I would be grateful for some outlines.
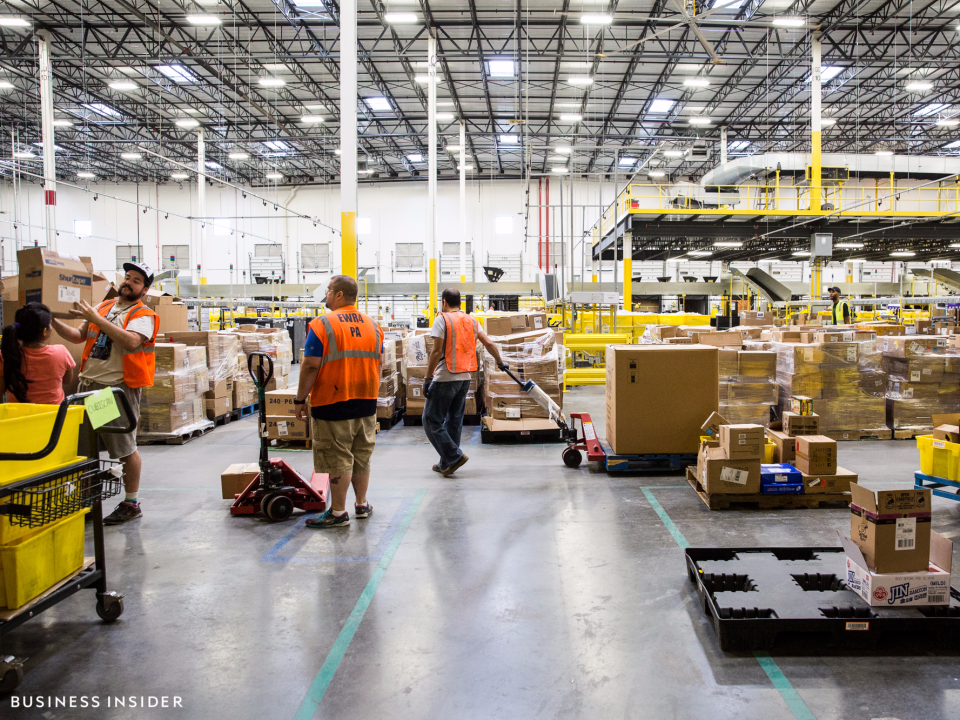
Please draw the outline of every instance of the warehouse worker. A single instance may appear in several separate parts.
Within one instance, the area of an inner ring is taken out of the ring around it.
[[[135,419],[139,420],[141,388],[153,386],[155,362],[154,347],[159,327],[158,316],[142,302],[154,279],[154,274],[150,267],[140,262],[123,263],[125,276],[118,289],[118,297],[107,300],[94,307],[84,301],[76,302],[71,314],[86,321],[77,328],[72,328],[57,319],[53,320],[54,329],[65,340],[75,343],[86,342],[81,356],[79,392],[88,392],[116,386],[124,393]],[[134,432],[101,434],[100,440],[112,459],[123,462],[125,498],[103,522],[108,525],[116,525],[142,517],[142,510],[138,498],[141,463]],[[125,420],[121,418],[108,424],[124,424]]]
[[[460,292],[455,289],[445,289],[442,294],[442,311],[437,317],[431,329],[430,336],[435,339],[428,361],[423,393],[426,399],[423,416],[424,431],[440,457],[440,462],[431,468],[448,478],[470,459],[459,448],[465,407],[472,373],[478,371],[477,354],[477,341],[481,343],[494,358],[500,370],[506,368],[497,347],[482,330],[477,320],[462,312]]]
[[[848,302],[841,299],[841,292],[839,287],[828,287],[829,296],[832,302],[832,321],[834,325],[851,324],[853,317]]]
[[[326,511],[305,523],[308,527],[322,529],[349,525],[350,517],[345,507],[349,486],[353,485],[355,496],[355,518],[369,518],[373,510],[366,497],[370,476],[370,461],[375,444],[377,401],[379,388],[384,334],[379,325],[355,307],[358,290],[357,281],[347,276],[340,275],[330,278],[324,304],[332,311],[310,321],[295,401],[297,418],[306,421],[308,396],[312,421],[312,439],[314,468],[319,473],[326,473],[330,476],[331,504]]]

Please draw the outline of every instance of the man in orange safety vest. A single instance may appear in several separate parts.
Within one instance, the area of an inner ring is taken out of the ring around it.
[[[461,311],[461,294],[455,289],[445,289],[442,294],[442,311],[437,317],[429,334],[435,340],[429,357],[423,391],[426,401],[423,413],[423,424],[426,435],[440,456],[440,460],[432,469],[446,476],[450,476],[467,462],[469,458],[459,448],[466,401],[473,373],[478,372],[477,341],[481,343],[493,357],[501,370],[506,368],[498,348],[483,331],[478,321]]]

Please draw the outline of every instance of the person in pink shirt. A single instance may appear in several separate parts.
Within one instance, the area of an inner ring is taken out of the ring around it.
[[[76,365],[67,348],[61,345],[47,345],[52,333],[51,323],[52,315],[48,308],[41,303],[31,302],[16,311],[13,323],[3,328],[0,344],[0,400],[6,395],[6,402],[15,402],[41,404],[60,404],[75,385],[77,373]]]

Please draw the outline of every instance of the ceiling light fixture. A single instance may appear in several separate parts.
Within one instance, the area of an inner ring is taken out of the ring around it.
[[[569,172],[568,168],[562,167],[552,167],[551,169],[551,173],[556,174],[565,174]]]
[[[195,15],[187,15],[186,18],[187,22],[196,26],[217,26],[221,24],[221,19],[217,16],[205,14],[199,14]]]
[[[602,14],[590,13],[581,15],[580,20],[581,24],[588,25],[610,25],[613,19],[611,16]]]
[[[325,119],[319,115],[303,115],[301,118],[301,122],[311,124],[325,123]]]
[[[279,180],[283,179],[283,175],[279,173],[267,173],[265,176],[266,179],[273,180]]]
[[[688,256],[689,255],[697,257],[709,256],[713,254],[713,251],[705,250],[692,250],[688,252]]]
[[[821,118],[821,126],[831,126],[836,124],[836,120],[832,118]]]
[[[228,154],[228,158],[232,160],[245,160],[249,158],[248,154],[244,152],[234,152]]]
[[[960,124],[960,119],[956,118],[942,118],[937,121],[937,126],[948,127],[952,127]]]
[[[588,86],[594,84],[594,78],[587,76],[573,76],[567,78],[567,83],[569,84],[581,86]]]
[[[15,88],[13,84],[7,81],[0,81],[0,89],[11,89]]]
[[[276,77],[262,77],[258,79],[258,84],[263,87],[280,87],[286,84],[284,79]]]
[[[834,247],[840,249],[860,249],[864,247],[864,243],[856,242],[841,242],[835,244]]]
[[[95,178],[95,174],[90,172],[82,171],[77,173],[77,177],[81,179],[91,179]]]
[[[125,80],[121,81],[117,81],[109,83],[109,87],[114,90],[123,91],[130,91],[135,90],[139,87],[135,82]]]
[[[458,170],[462,169],[465,171],[470,171],[474,170],[474,166],[469,164],[462,166],[458,166]]]
[[[395,13],[384,13],[384,21],[388,24],[414,24],[418,23],[418,18],[415,13],[403,12],[399,12]]]
[[[572,153],[572,148],[568,146],[561,146],[553,148],[553,151],[559,154],[564,155],[568,155]]]
[[[654,170],[646,172],[649,177],[657,178],[664,177],[667,175],[664,171],[659,171]]]
[[[718,241],[714,243],[714,247],[727,248],[739,248],[744,244],[740,241]]]
[[[28,20],[17,17],[0,17],[0,27],[28,27],[32,24]]]
[[[772,24],[779,27],[787,27],[796,28],[803,27],[806,23],[805,19],[801,17],[785,16],[780,16],[773,19]]]
[[[452,121],[455,117],[454,113],[445,112],[440,113],[436,113],[436,120],[439,122],[445,122]]]
[[[877,156],[891,156],[894,154],[893,151],[889,150],[877,150],[874,154]]]
[[[712,124],[712,119],[705,117],[691,117],[689,120],[689,124],[694,125],[706,126]]]
[[[35,157],[33,154],[27,151],[13,151],[13,157],[17,159],[34,159]]]
[[[791,254],[795,257],[806,257],[811,255],[811,252],[808,250],[801,250],[797,251],[793,251]]]
[[[338,156],[339,156],[343,153],[342,152],[340,148],[336,148],[335,150],[334,148],[334,154]]]
[[[703,77],[693,77],[685,79],[682,85],[689,87],[707,87],[711,84],[708,79]]]
[[[66,119],[55,119],[52,124],[56,127],[69,127],[73,126],[73,121]]]
[[[581,122],[583,118],[580,114],[574,114],[561,114],[559,119],[563,122],[569,122],[576,123]]]
[[[912,257],[916,255],[916,253],[911,251],[895,251],[890,253],[890,257]]]
[[[423,156],[419,152],[414,154],[410,154],[406,156],[409,161],[417,163],[423,162]]]
[[[174,180],[182,180],[189,179],[189,175],[185,173],[175,173],[170,175],[170,178]]]
[[[682,157],[684,154],[684,152],[680,150],[665,150],[663,154],[667,157],[677,158],[678,157]]]
[[[904,88],[909,92],[922,92],[931,90],[933,88],[933,84],[929,82],[923,81],[915,81],[907,84]]]
[[[142,159],[142,155],[138,153],[121,153],[120,158],[127,160],[138,160]]]
[[[175,121],[177,127],[188,129],[197,127],[201,124],[198,120],[191,118],[182,118]]]

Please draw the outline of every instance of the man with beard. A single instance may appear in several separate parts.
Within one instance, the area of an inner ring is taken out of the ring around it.
[[[123,265],[126,274],[118,290],[119,297],[104,301],[95,308],[84,301],[76,302],[72,315],[86,321],[75,329],[56,319],[51,322],[57,333],[68,342],[85,343],[81,359],[79,392],[95,391],[107,387],[119,387],[126,397],[135,417],[139,421],[141,388],[153,385],[155,364],[154,347],[159,324],[157,315],[141,301],[154,280],[154,273],[145,263],[129,262]],[[141,469],[141,461],[134,431],[129,433],[100,434],[100,441],[112,458],[123,462],[125,498],[103,522],[109,525],[121,524],[141,517],[142,511],[138,498]],[[113,422],[123,425],[123,418]]]
[[[366,495],[370,477],[370,461],[375,444],[375,426],[384,334],[379,325],[355,307],[358,290],[357,281],[347,276],[340,275],[330,278],[324,304],[331,311],[311,321],[305,344],[295,403],[298,418],[306,422],[309,398],[314,466],[316,472],[330,474],[331,505],[324,513],[305,522],[308,527],[322,529],[349,525],[350,517],[345,507],[349,486],[353,485],[355,496],[355,518],[369,518],[373,511]]]

